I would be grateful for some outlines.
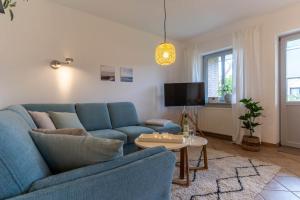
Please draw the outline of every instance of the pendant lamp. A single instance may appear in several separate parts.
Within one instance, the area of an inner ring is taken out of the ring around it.
[[[164,0],[164,42],[157,46],[155,54],[155,59],[157,63],[158,64],[162,66],[168,66],[172,64],[176,61],[176,51],[175,47],[172,43],[168,42],[167,43],[166,23],[167,19],[166,0]]]

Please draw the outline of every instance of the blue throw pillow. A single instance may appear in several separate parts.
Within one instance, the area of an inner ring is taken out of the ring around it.
[[[68,135],[46,134],[38,132],[31,131],[31,135],[40,152],[48,164],[51,169],[54,173],[62,172],[74,169],[93,164],[101,162],[109,161],[117,158],[123,156],[123,141],[117,140],[98,138],[91,136],[76,136]]]
[[[84,129],[84,128],[79,119],[76,113],[58,112],[49,112],[49,115],[52,120],[54,124],[57,129],[72,128],[77,128]]]

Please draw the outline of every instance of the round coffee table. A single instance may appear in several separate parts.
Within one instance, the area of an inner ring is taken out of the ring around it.
[[[172,143],[167,143],[145,142],[140,142],[138,137],[135,141],[136,146],[137,146],[142,149],[151,148],[162,146],[171,151],[179,151],[180,153],[180,170],[179,179],[175,179],[174,178],[173,183],[181,185],[189,186],[190,184],[189,175],[189,171],[191,170],[195,171],[196,170],[204,170],[208,169],[207,154],[206,146],[208,143],[207,139],[197,136],[193,136],[188,138],[184,138],[184,143],[180,144]],[[204,167],[190,167],[189,165],[188,152],[188,147],[202,147],[202,149],[201,153],[203,153],[204,157]]]

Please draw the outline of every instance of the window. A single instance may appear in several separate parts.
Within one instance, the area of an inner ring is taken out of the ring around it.
[[[290,95],[298,97],[300,96],[300,88],[298,87],[294,88],[290,88]]]
[[[300,63],[299,57],[300,55],[300,39],[295,39],[297,40],[291,40],[287,42],[286,49],[285,48],[286,56],[286,71],[287,91],[287,101],[289,102],[300,101],[300,67],[299,69]]]
[[[204,74],[205,76],[207,100],[208,104],[211,104],[215,103],[220,104],[231,104],[232,96],[232,60],[233,58],[232,53],[232,49],[228,50],[222,51],[216,53],[210,54],[203,57]]]

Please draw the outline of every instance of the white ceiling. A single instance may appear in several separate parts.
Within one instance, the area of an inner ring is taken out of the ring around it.
[[[167,0],[168,20],[167,31],[170,38],[182,40],[208,31],[220,26],[236,21],[242,18],[263,14],[280,8],[296,2],[300,2],[300,0]],[[152,33],[162,35],[163,25],[163,0],[53,0],[66,6],[81,10],[128,26]]]

